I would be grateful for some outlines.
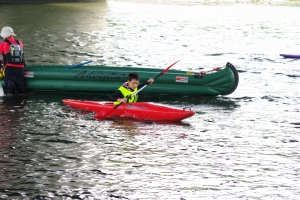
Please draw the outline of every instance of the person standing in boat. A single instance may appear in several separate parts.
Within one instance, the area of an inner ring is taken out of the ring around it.
[[[24,56],[23,45],[22,41],[14,39],[16,35],[11,27],[3,27],[0,34],[4,41],[0,43],[0,53],[2,54],[3,60],[3,64],[4,66],[1,71],[5,73],[0,73],[6,76],[4,76],[5,88],[5,93],[8,95],[13,95],[15,91],[15,87],[16,87],[19,94],[26,94],[26,88],[24,76],[24,69],[25,63]]]
[[[119,88],[116,92],[109,96],[109,100],[114,101],[114,104],[117,105],[121,103],[125,103],[128,102],[133,103],[131,102],[136,102],[138,98],[138,94],[132,95],[133,94],[148,83],[152,84],[154,81],[153,77],[152,79],[151,77],[147,82],[140,84],[139,83],[140,79],[138,74],[134,72],[133,72],[128,75],[127,82],[126,82],[121,86]]]

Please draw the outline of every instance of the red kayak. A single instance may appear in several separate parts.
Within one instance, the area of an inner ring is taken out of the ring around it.
[[[113,102],[99,101],[75,100],[70,99],[62,99],[63,103],[73,108],[88,111],[97,113],[93,118],[99,119],[115,117],[135,118],[140,119],[149,120],[153,120],[180,121],[192,116],[196,113],[188,108],[179,109],[177,108],[163,105],[154,103],[141,102],[133,103],[125,103],[121,105],[116,109],[114,109],[115,105],[114,106]]]

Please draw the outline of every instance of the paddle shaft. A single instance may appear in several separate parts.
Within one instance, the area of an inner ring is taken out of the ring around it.
[[[3,73],[2,75],[4,69],[2,65],[2,63],[0,63],[0,67],[1,71],[0,70],[1,76],[1,77],[4,81]],[[0,85],[0,96],[4,96],[4,92],[1,82]]]
[[[72,66],[71,66],[65,69],[68,70],[81,66],[83,66],[84,65],[92,62],[92,60],[89,60],[89,61],[82,63]]]
[[[176,62],[172,64],[167,68],[155,77],[154,80],[155,80],[166,73],[168,70],[178,62],[179,62],[179,60],[177,61]],[[112,109],[104,115],[101,117],[105,118],[105,116],[109,114],[118,108],[119,106],[123,104],[123,102],[121,102],[121,103],[117,105]],[[137,91],[130,95],[131,96],[136,95],[138,93],[150,84],[150,83],[147,82],[146,84]],[[97,116],[101,113],[96,114],[98,115],[94,115]],[[98,118],[99,120],[99,117]]]
[[[4,92],[1,82],[0,85],[0,96],[4,96]]]

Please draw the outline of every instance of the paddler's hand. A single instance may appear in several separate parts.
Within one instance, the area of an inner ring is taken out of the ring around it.
[[[150,78],[147,82],[151,84],[155,81],[154,80],[153,78]]]
[[[122,103],[126,103],[127,102],[127,98],[118,98],[117,101]]]

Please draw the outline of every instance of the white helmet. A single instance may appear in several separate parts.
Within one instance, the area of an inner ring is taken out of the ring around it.
[[[1,37],[4,39],[10,36],[16,36],[16,34],[14,34],[14,32],[12,28],[10,27],[3,27],[1,31]]]

